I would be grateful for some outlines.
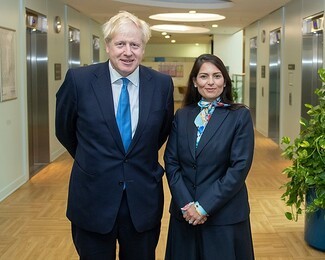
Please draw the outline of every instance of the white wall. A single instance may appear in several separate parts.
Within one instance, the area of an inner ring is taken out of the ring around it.
[[[19,10],[21,10],[19,0],[1,1],[0,18],[0,26],[10,29],[15,30],[15,36],[16,36],[14,49],[16,54],[15,56],[16,72],[15,82],[17,87],[17,97],[19,98],[0,103],[0,179],[0,200],[24,183],[29,178],[26,173],[27,165],[27,147],[25,142],[26,134],[26,112],[25,91],[23,87],[25,78],[21,71],[24,67],[25,59],[22,59],[23,52],[21,48],[20,35],[24,35],[24,31],[21,31]]]
[[[67,40],[66,34],[67,34],[66,28],[65,13],[65,9],[64,5],[60,4],[55,1],[49,1],[48,12],[48,29],[49,27],[48,36],[48,70],[49,92],[49,114],[50,148],[50,160],[52,161],[60,155],[64,150],[60,143],[56,140],[55,133],[55,95],[59,87],[62,83],[64,74],[68,67],[67,56],[67,52],[68,52],[66,44]],[[62,28],[60,33],[54,33],[53,29],[54,27],[54,19],[58,14],[61,18],[62,24]],[[54,64],[57,63],[61,64],[62,74],[62,80],[55,80],[54,69]]]
[[[266,39],[264,43],[260,40],[258,40],[259,45],[257,51],[257,88],[256,93],[257,97],[256,120],[256,129],[260,132],[266,136],[268,136],[268,123],[269,103],[269,47],[269,38],[270,32],[279,28],[280,28],[282,33],[283,26],[282,22],[283,18],[283,14],[282,9],[276,11],[268,16],[262,19],[259,24],[259,31],[265,30],[266,34]],[[261,78],[261,66],[264,65],[266,69],[265,72],[265,78]],[[281,41],[281,47],[283,47],[282,40]]]
[[[244,61],[245,59],[244,68],[245,75],[244,84],[245,86],[243,95],[244,97],[244,103],[250,106],[249,94],[249,90],[250,70],[250,39],[257,37],[258,37],[259,27],[259,22],[256,22],[249,26],[250,27],[245,28],[245,36],[244,55]],[[260,37],[257,42],[259,46],[260,39]]]
[[[159,44],[149,44],[146,46],[145,57],[172,57],[176,58],[189,57],[196,57],[204,53],[211,53],[211,46],[206,44],[195,45],[193,44],[165,44],[167,45]]]
[[[233,35],[213,35],[213,53],[217,56],[224,62],[225,66],[229,66],[229,73],[231,78],[233,74],[242,74],[243,72],[243,35],[243,31],[239,31]]]
[[[301,111],[301,64],[302,40],[301,27],[302,23],[301,10],[301,0],[295,1],[289,3],[284,10],[285,23],[284,32],[283,61],[282,79],[281,98],[280,123],[280,136],[289,136],[292,138],[298,135],[300,128],[299,120]],[[295,70],[288,70],[288,64],[295,64]],[[291,106],[289,101],[291,95]]]

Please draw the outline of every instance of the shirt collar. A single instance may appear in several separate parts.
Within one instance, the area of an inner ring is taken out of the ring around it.
[[[133,73],[132,73],[125,78],[128,78],[134,86],[139,86],[139,66],[138,66]],[[109,63],[109,70],[111,79],[111,83],[113,83],[122,78],[124,76],[122,76],[115,70],[111,64],[110,60]]]

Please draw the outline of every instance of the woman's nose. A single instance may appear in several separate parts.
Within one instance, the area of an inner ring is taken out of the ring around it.
[[[208,80],[208,84],[213,85],[214,84],[214,80],[213,77],[209,77]]]

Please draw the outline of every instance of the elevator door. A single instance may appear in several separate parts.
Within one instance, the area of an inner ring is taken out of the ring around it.
[[[250,74],[249,83],[249,105],[252,118],[252,119],[255,125],[256,119],[256,97],[257,79],[256,81],[257,75],[257,37],[255,37],[250,39],[250,51],[249,76]]]
[[[279,121],[280,113],[280,80],[281,58],[280,48],[281,46],[281,33],[280,29],[270,32],[269,61],[269,104],[268,133],[268,137],[278,144],[279,142],[279,125],[280,119]]]
[[[50,160],[49,151],[49,121],[48,98],[48,76],[47,39],[47,32],[42,32],[34,28],[27,28],[26,30],[27,72],[27,89],[28,111],[28,137],[29,159],[29,171],[30,177],[37,173],[41,168],[48,164]]]
[[[315,93],[315,89],[321,87],[322,83],[318,75],[318,69],[323,68],[323,31],[322,27],[318,28],[314,28],[318,23],[314,21],[320,19],[316,17],[315,19],[310,20],[311,25],[310,30],[307,30],[308,26],[303,27],[305,31],[303,35],[303,40],[302,63],[302,88],[301,111],[301,116],[307,119],[308,117],[307,112],[308,110],[305,106],[305,104],[309,104],[316,105],[318,101],[317,97]],[[306,24],[309,21],[305,21]]]

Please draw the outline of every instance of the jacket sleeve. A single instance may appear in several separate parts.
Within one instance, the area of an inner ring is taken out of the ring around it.
[[[164,144],[171,130],[172,123],[174,115],[174,100],[173,96],[174,88],[173,82],[171,78],[169,78],[168,89],[168,91],[166,103],[166,112],[164,120],[162,129],[160,133],[160,138],[159,149]]]
[[[178,121],[177,119],[179,115],[177,111],[172,125],[172,129],[167,143],[164,156],[166,175],[173,200],[177,205],[180,208],[184,206],[188,203],[194,201],[184,182],[182,175],[182,170],[179,162],[178,153],[178,133],[177,135],[178,129]]]
[[[64,81],[56,95],[56,113],[55,124],[56,136],[60,142],[67,150],[71,155],[74,158],[78,141],[77,143],[76,132],[77,108],[77,99],[76,88],[73,75],[73,70],[69,69],[67,73]]]

